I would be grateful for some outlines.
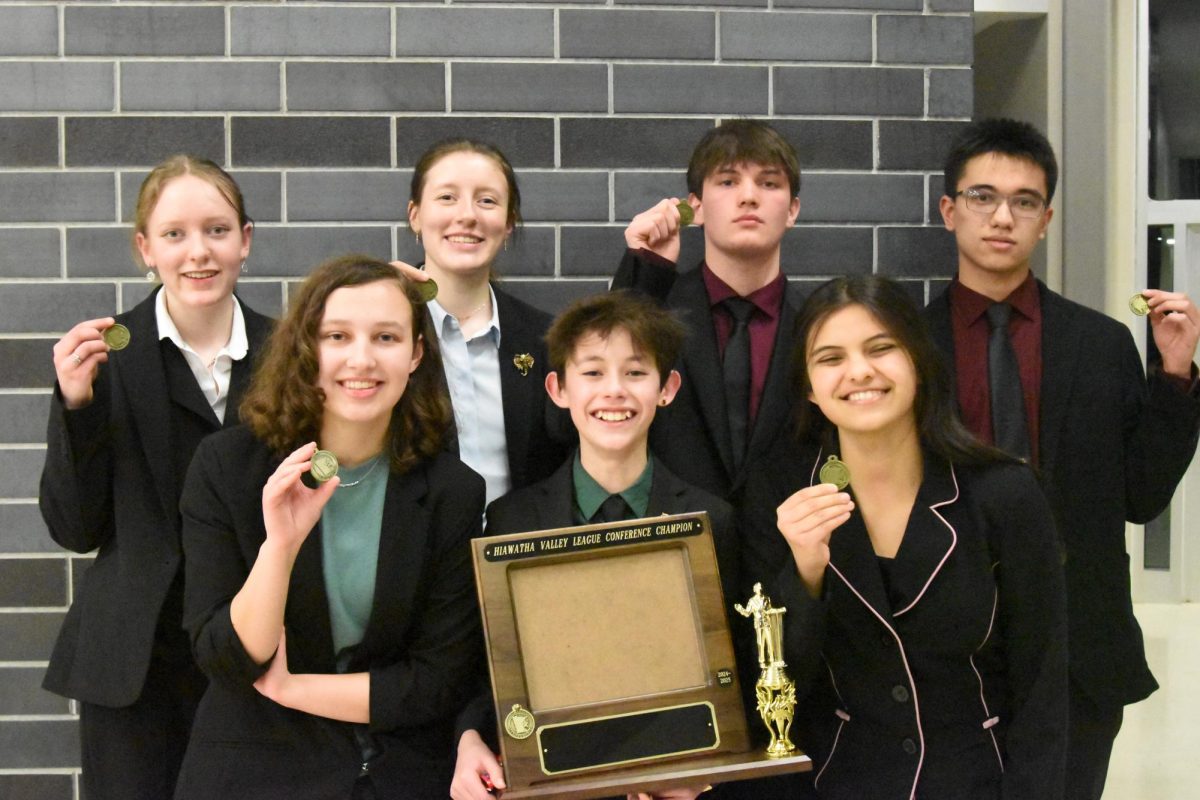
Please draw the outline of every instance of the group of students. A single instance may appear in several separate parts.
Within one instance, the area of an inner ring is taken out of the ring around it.
[[[487,798],[503,788],[468,540],[494,534],[705,509],[710,513],[727,607],[759,582],[786,614],[785,656],[800,698],[793,735],[814,761],[811,774],[715,787],[721,798],[1099,798],[1123,706],[1155,690],[1131,604],[1123,525],[1159,514],[1191,460],[1200,428],[1195,352],[1200,313],[1184,294],[1145,290],[1160,362],[1147,379],[1126,327],[1054,294],[1030,274],[1030,256],[1049,223],[1058,169],[1046,138],[1025,123],[988,119],[969,126],[949,150],[941,211],[959,246],[958,276],[922,313],[904,286],[877,275],[834,278],[800,301],[781,268],[781,241],[800,213],[800,173],[794,149],[765,122],[727,120],[698,143],[687,171],[688,200],[706,245],[699,268],[679,273],[680,199],[669,197],[632,219],[612,292],[576,302],[555,320],[503,291],[491,266],[521,220],[517,179],[502,152],[468,139],[437,143],[415,165],[407,219],[426,256],[420,267],[344,255],[310,273],[274,327],[233,295],[254,234],[236,183],[213,163],[181,155],[152,170],[137,200],[134,240],[140,261],[162,286],[127,314],[79,323],[54,346],[56,376],[40,502],[51,536],[66,548],[98,554],[81,582],[50,661],[45,687],[79,701],[84,791],[89,798]],[[337,455],[338,476],[317,485],[307,479],[317,447]],[[821,482],[818,468],[835,455],[850,469],[848,488]],[[112,351],[102,334],[118,321],[130,330],[129,347]],[[658,792],[657,798],[693,798],[709,786]],[[1017,433],[1005,384],[1016,384]],[[437,298],[423,301],[426,279],[437,282]]]

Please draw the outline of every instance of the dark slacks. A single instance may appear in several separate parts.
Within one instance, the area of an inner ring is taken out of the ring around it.
[[[173,796],[178,773],[186,748],[196,709],[207,684],[204,675],[188,660],[155,658],[151,661],[142,694],[134,704],[119,709],[80,702],[82,783],[86,800],[164,800]]]
[[[1066,791],[1066,800],[1101,800],[1105,783],[1113,744],[1123,722],[1123,708],[1111,709],[1102,708],[1072,685],[1069,694],[1069,716]]]

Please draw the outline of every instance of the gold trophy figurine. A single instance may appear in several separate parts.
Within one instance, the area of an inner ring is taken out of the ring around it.
[[[767,756],[775,758],[786,757],[796,750],[789,737],[796,701],[794,682],[787,677],[783,657],[783,618],[786,608],[773,608],[769,597],[763,594],[761,583],[754,583],[754,594],[745,605],[735,604],[734,609],[743,616],[753,618],[761,673],[756,683],[757,709],[770,734],[770,742],[766,750]]]

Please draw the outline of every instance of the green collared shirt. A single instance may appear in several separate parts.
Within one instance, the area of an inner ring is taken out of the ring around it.
[[[594,480],[582,466],[580,454],[576,451],[573,466],[573,484],[575,501],[574,510],[577,524],[588,524],[610,494],[610,493]],[[646,516],[649,502],[653,473],[653,457],[648,457],[645,469],[634,483],[619,493],[633,511],[635,518]]]

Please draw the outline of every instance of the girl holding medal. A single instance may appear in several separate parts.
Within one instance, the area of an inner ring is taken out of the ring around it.
[[[156,166],[142,184],[135,209],[134,246],[147,275],[161,283],[150,296],[125,314],[78,323],[54,345],[55,386],[49,417],[47,458],[41,480],[39,505],[53,540],[76,553],[96,552],[95,561],[79,584],[50,659],[44,688],[79,701],[84,793],[92,800],[158,800],[171,795],[205,677],[194,666],[181,622],[183,572],[178,507],[180,488],[193,452],[205,435],[237,423],[237,402],[250,377],[253,358],[269,333],[270,321],[242,304],[233,292],[250,251],[253,229],[236,182],[214,162],[179,154]]]
[[[210,798],[432,798],[449,794],[454,719],[472,690],[482,650],[468,540],[479,534],[484,500],[484,481],[443,448],[451,412],[442,391],[437,346],[417,288],[388,264],[359,255],[325,262],[308,277],[269,342],[242,409],[247,425],[209,438],[197,451],[181,500],[187,572],[185,618],[199,666],[211,679],[196,720],[175,796],[179,800]],[[304,479],[309,472],[328,479],[311,489]]]
[[[823,798],[1057,798],[1063,792],[1067,685],[1064,589],[1051,512],[1029,468],[972,439],[955,417],[953,384],[914,304],[900,285],[875,275],[834,279],[815,291],[798,314],[794,364],[800,443],[786,442],[752,474],[742,503],[745,575],[761,581],[776,607],[786,607],[784,645],[788,671],[796,681],[798,703],[793,735],[814,760],[814,787]]]

